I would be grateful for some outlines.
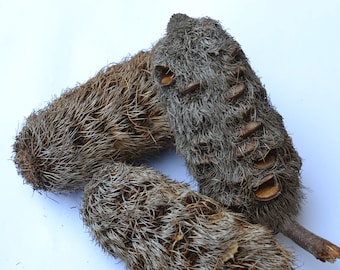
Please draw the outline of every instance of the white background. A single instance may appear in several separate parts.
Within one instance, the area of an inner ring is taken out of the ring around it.
[[[1,175],[0,180],[0,269],[83,269],[124,269],[124,265],[104,253],[91,239],[80,218],[81,193],[65,196],[35,192],[18,176],[11,158],[14,139],[24,120],[33,110],[43,107],[54,97],[58,96],[62,90],[87,80],[101,68],[111,62],[118,62],[128,54],[132,55],[142,49],[147,49],[163,35],[169,18],[173,13],[180,12],[193,16],[209,16],[220,21],[242,46],[253,67],[264,83],[273,103],[285,119],[285,123],[297,149],[304,160],[302,179],[306,189],[306,198],[299,220],[305,226],[316,233],[340,245],[340,221],[339,217],[340,201],[340,164],[339,160],[340,146],[339,140],[340,128],[340,83],[340,1],[294,1],[212,1],[176,1],[90,1],[82,0],[32,1],[0,0],[0,32],[1,132],[0,149]],[[334,264],[320,262],[285,238],[279,235],[279,240],[296,252],[296,263],[300,269],[340,269],[340,260]],[[190,179],[183,163],[172,150],[155,163],[156,167],[175,179],[180,180]]]

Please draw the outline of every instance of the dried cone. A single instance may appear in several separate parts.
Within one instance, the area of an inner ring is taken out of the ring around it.
[[[75,191],[83,188],[87,181],[103,163],[121,161],[132,162],[142,157],[153,154],[166,147],[172,142],[168,122],[163,118],[164,111],[160,108],[150,73],[150,52],[141,52],[119,64],[107,67],[101,71],[94,77],[85,83],[67,91],[44,108],[31,114],[20,132],[16,137],[14,148],[15,155],[14,160],[19,172],[34,189],[38,189],[61,193]]]
[[[89,227],[95,239],[106,252],[123,260],[129,269],[137,270],[184,269],[292,269],[290,254],[278,245],[272,233],[263,226],[251,224],[245,221],[241,215],[226,211],[220,204],[208,197],[195,193],[187,185],[174,182],[159,173],[144,167],[136,167],[117,163],[105,167],[99,172],[95,174],[92,180],[85,188],[82,213],[85,224]]]
[[[194,19],[182,14],[175,14],[168,24],[166,36],[160,40],[153,50],[153,69],[155,80],[160,87],[159,96],[166,108],[171,127],[175,137],[177,151],[186,159],[187,166],[199,183],[200,192],[217,200],[230,209],[244,213],[250,221],[266,225],[276,232],[283,232],[296,241],[296,237],[291,232],[290,227],[296,228],[295,218],[299,211],[302,197],[300,178],[301,160],[293,145],[285,129],[282,118],[269,102],[266,92],[259,79],[251,68],[239,44],[227,33],[222,28],[218,22],[208,18]],[[307,238],[306,245],[301,244],[321,260],[331,261],[340,256],[340,249],[333,253],[326,252],[321,246],[316,253],[308,247],[319,245]],[[174,79],[171,84],[164,84],[162,78],[170,73]],[[200,87],[189,87],[198,83]],[[188,92],[187,88],[194,89]]]

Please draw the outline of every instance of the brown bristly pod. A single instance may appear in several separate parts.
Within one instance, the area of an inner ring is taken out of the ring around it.
[[[331,262],[340,257],[340,248],[302,228],[296,221],[303,195],[300,178],[301,160],[284,126],[283,119],[270,102],[260,80],[250,66],[247,58],[239,45],[221,26],[218,22],[209,18],[191,18],[183,14],[176,14],[170,19],[165,36],[154,46],[152,64],[155,81],[159,88],[158,94],[166,109],[171,128],[174,134],[177,152],[185,158],[188,168],[198,182],[200,193],[213,198],[232,210],[243,213],[252,222],[266,225],[276,232],[282,232],[321,260]],[[164,82],[164,78],[169,78]]]
[[[260,270],[283,269],[293,269],[291,254],[278,244],[272,232],[264,226],[248,223],[242,215],[228,211],[211,198],[197,193],[192,190],[185,184],[172,181],[165,176],[151,169],[141,166],[133,166],[122,163],[116,163],[111,165],[104,166],[102,170],[95,174],[90,182],[86,185],[83,200],[82,214],[84,222],[89,228],[95,240],[107,253],[124,261],[127,267],[132,270],[191,269],[235,269],[256,269]]]
[[[118,161],[131,162],[154,154],[170,145],[172,141],[168,122],[164,118],[164,112],[159,104],[150,72],[150,52],[139,52],[138,54],[117,64],[108,66],[86,82],[65,92],[58,98],[49,103],[46,107],[32,113],[26,120],[22,128],[15,139],[14,147],[14,161],[18,171],[26,181],[36,189],[60,193],[70,192],[83,189],[87,180],[91,178],[93,173],[106,162],[110,163]]]

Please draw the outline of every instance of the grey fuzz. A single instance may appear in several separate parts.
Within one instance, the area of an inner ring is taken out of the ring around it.
[[[250,221],[267,225],[275,231],[279,231],[293,220],[298,213],[302,196],[300,178],[301,160],[294,148],[292,142],[285,129],[282,118],[270,103],[265,90],[259,79],[250,66],[246,56],[239,45],[221,26],[217,21],[205,17],[197,19],[191,18],[183,14],[177,14],[172,16],[167,28],[167,33],[155,46],[153,50],[152,67],[155,81],[159,88],[158,95],[166,109],[171,128],[174,134],[177,151],[185,158],[187,166],[199,184],[200,193],[215,199],[232,210],[244,213]]]
[[[215,21],[209,18],[194,19],[182,14],[174,14],[170,20],[165,37],[156,44],[153,50],[152,68],[155,81],[159,88],[158,95],[165,108],[175,140],[177,151],[185,158],[187,166],[199,184],[200,193],[215,199],[233,211],[243,213],[249,221],[266,225],[275,232],[281,232],[322,261],[334,262],[340,255],[340,247],[307,230],[296,221],[303,195],[300,178],[301,160],[293,146],[292,141],[285,129],[282,117],[272,106],[260,81],[250,66],[246,57],[239,44]]]

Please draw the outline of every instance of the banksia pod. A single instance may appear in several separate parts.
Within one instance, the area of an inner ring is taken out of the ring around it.
[[[64,93],[41,110],[34,112],[27,118],[24,126],[16,137],[14,148],[14,161],[19,172],[33,188],[60,193],[76,191],[83,188],[87,180],[91,178],[93,173],[106,162],[133,162],[140,158],[156,153],[171,144],[171,138],[168,123],[163,116],[164,112],[159,106],[150,72],[150,52],[140,52],[135,56],[118,64],[107,67],[87,82]]]
[[[166,108],[171,127],[175,137],[177,152],[183,156],[190,171],[198,181],[200,193],[215,199],[234,211],[241,212],[252,222],[266,225],[276,232],[282,232],[315,255],[321,261],[333,261],[340,256],[340,248],[318,237],[302,228],[295,220],[300,208],[300,202],[303,196],[301,189],[300,176],[301,160],[293,145],[285,129],[282,118],[269,102],[266,92],[259,79],[251,68],[246,57],[239,44],[227,33],[222,28],[218,22],[208,18],[194,19],[182,14],[176,14],[171,19],[167,27],[167,35],[156,44],[153,53],[153,69],[155,80],[160,89],[158,91],[160,99]]]
[[[95,239],[106,252],[124,261],[127,267],[132,270],[191,269],[287,269],[292,269],[290,254],[277,243],[271,231],[262,225],[248,223],[241,215],[226,211],[220,204],[208,197],[195,193],[187,185],[172,181],[156,171],[144,167],[130,166],[123,163],[104,166],[102,170],[94,175],[93,179],[85,188],[82,213],[85,224],[89,227]]]

